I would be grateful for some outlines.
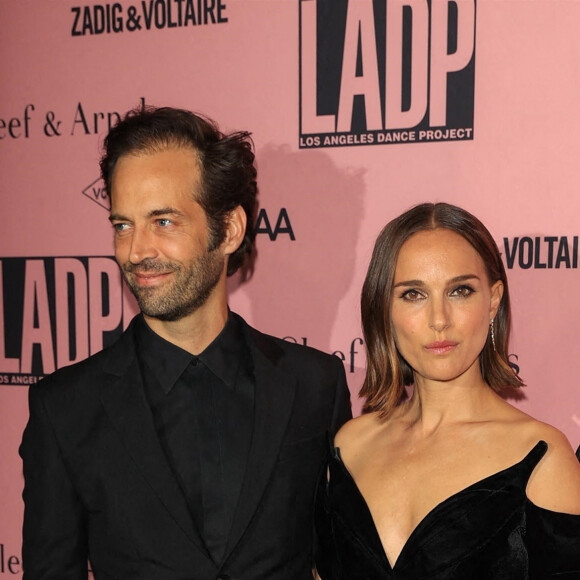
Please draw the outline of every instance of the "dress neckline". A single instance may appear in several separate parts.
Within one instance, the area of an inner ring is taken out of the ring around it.
[[[529,475],[548,449],[546,441],[539,440],[535,445],[521,460],[514,464],[481,479],[454,493],[434,506],[417,524],[408,537],[394,563],[390,562],[374,521],[374,518],[364,497],[348,468],[342,459],[339,447],[334,447],[333,456],[347,478],[352,484],[363,505],[372,524],[372,530],[377,544],[381,549],[381,554],[385,563],[393,572],[400,562],[404,562],[404,556],[411,546],[414,539],[427,524],[446,506],[464,495],[476,490],[477,488],[514,471],[526,464],[530,466]]]

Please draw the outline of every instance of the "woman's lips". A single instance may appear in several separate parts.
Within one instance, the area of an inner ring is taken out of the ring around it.
[[[454,350],[457,345],[457,343],[453,341],[436,341],[425,346],[425,350],[433,354],[446,354]]]

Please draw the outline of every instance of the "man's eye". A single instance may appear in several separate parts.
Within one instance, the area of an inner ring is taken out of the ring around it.
[[[116,223],[112,225],[114,226],[113,227],[116,232],[120,232],[125,230],[128,226],[128,224],[124,223]]]
[[[172,222],[170,219],[166,218],[162,218],[157,221],[158,225],[162,227],[166,227],[172,224]]]

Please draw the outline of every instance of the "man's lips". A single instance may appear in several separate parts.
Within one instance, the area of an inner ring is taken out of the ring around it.
[[[447,341],[436,341],[429,344],[424,347],[424,349],[434,354],[446,354],[454,350],[457,345],[457,343],[453,341],[445,340]]]
[[[134,271],[129,273],[139,285],[144,286],[151,286],[155,285],[168,276],[172,272],[144,272]]]

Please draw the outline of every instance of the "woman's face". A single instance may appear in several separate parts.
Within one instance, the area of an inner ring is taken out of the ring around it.
[[[484,263],[475,249],[459,234],[447,229],[437,229],[416,233],[404,243],[399,253],[395,271],[391,310],[391,314],[397,348],[402,356],[413,369],[416,383],[423,379],[433,381],[451,381],[460,377],[475,378],[481,377],[478,361],[479,355],[486,341],[490,323],[498,310],[504,286],[500,280],[490,286]]]

